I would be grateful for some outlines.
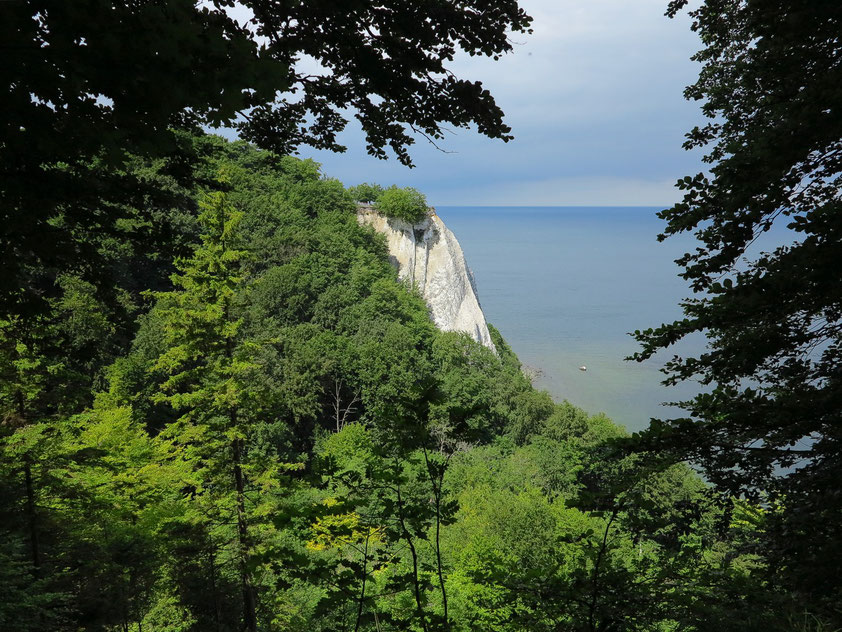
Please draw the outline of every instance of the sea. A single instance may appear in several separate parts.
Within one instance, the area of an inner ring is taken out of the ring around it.
[[[591,413],[603,412],[633,433],[647,427],[651,418],[681,417],[681,410],[664,404],[689,398],[701,388],[696,383],[669,387],[662,386],[664,362],[674,355],[672,349],[642,363],[624,359],[640,348],[629,332],[659,325],[683,316],[678,302],[692,294],[674,261],[695,244],[691,236],[672,237],[661,243],[656,238],[666,224],[655,215],[663,207],[467,207],[443,206],[435,210],[455,234],[474,274],[481,304],[487,320],[497,327],[524,364],[539,373],[534,386],[548,391],[556,401],[567,400]],[[677,351],[682,354],[698,353],[705,346],[702,339],[685,342]]]

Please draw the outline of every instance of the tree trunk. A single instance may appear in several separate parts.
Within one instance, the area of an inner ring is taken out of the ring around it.
[[[449,619],[447,593],[443,573],[443,566],[441,552],[441,542],[440,538],[441,522],[441,505],[444,473],[449,457],[448,457],[444,467],[437,471],[434,465],[430,460],[426,447],[422,446],[424,457],[429,479],[433,490],[435,505],[435,547],[438,579],[442,598],[444,630],[450,630]]]
[[[366,590],[367,574],[368,552],[370,536],[370,532],[366,535],[363,559],[363,571],[361,591],[358,603],[358,608],[354,632],[358,632],[360,627],[364,606]]]
[[[40,558],[38,537],[37,518],[34,487],[32,476],[31,461],[28,454],[24,458],[24,477],[26,498],[25,502],[27,522],[29,534],[31,560],[34,572],[37,574],[40,567]],[[25,419],[25,406],[23,393],[19,388],[15,395],[19,418],[18,423],[22,426],[26,425]]]
[[[36,573],[40,567],[40,558],[38,536],[37,521],[31,465],[28,457],[26,457],[24,467],[24,473],[26,492],[26,511],[30,542],[31,562]]]
[[[210,570],[211,589],[212,589],[214,608],[214,619],[216,632],[220,632],[221,629],[220,624],[220,616],[219,593],[216,580],[215,553],[213,548],[208,549],[208,558]]]
[[[618,514],[619,509],[615,507],[612,512],[611,516],[606,525],[603,536],[600,548],[595,561],[592,579],[592,593],[589,608],[588,624],[590,632],[596,632],[599,628],[596,622],[596,610],[599,600],[601,587],[599,583],[602,563],[608,550],[608,539],[611,527]]]
[[[232,441],[237,511],[237,522],[241,571],[241,577],[243,604],[243,616],[245,628],[248,632],[256,632],[257,628],[256,613],[256,600],[254,588],[248,567],[249,539],[245,511],[244,478],[241,465],[241,459],[242,441],[238,438]],[[236,414],[231,412],[232,427],[235,427],[236,419]]]
[[[413,567],[413,581],[414,593],[418,615],[420,620],[421,626],[424,632],[428,632],[428,628],[420,591],[420,583],[418,569],[418,557],[412,536],[407,528],[404,516],[404,506],[400,491],[400,486],[396,484],[398,517],[402,532],[410,551]]]

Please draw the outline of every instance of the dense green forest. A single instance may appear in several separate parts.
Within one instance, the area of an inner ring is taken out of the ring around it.
[[[133,161],[131,176],[166,194],[155,212],[156,231],[166,237],[158,248],[137,248],[128,236],[136,229],[127,219],[124,233],[93,244],[111,283],[97,287],[68,272],[31,269],[40,285],[55,284],[42,315],[0,322],[3,419],[0,452],[2,590],[0,629],[33,630],[642,630],[734,629],[784,629],[799,609],[771,587],[759,546],[766,510],[755,504],[718,504],[713,490],[685,465],[659,467],[643,454],[622,455],[614,446],[624,429],[533,389],[511,350],[492,327],[498,355],[462,334],[437,331],[421,298],[396,278],[382,237],[356,223],[356,204],[341,183],[323,176],[314,162],[276,156],[243,143],[202,135],[181,138],[194,149],[192,164]]]
[[[497,59],[531,31],[532,20],[515,0],[362,0],[346,1],[184,0],[0,1],[0,270],[0,631],[33,632],[506,631],[834,631],[842,629],[842,267],[842,5],[836,0],[701,0],[687,12],[701,42],[699,80],[684,91],[709,119],[687,133],[684,148],[704,150],[705,170],[677,182],[683,200],[662,212],[663,235],[693,233],[697,246],[677,261],[690,292],[680,319],[635,333],[642,362],[688,336],[704,336],[708,344],[697,357],[673,356],[664,363],[664,384],[701,384],[681,418],[658,420],[633,437],[604,415],[591,415],[534,389],[499,332],[490,327],[497,353],[463,335],[436,330],[420,295],[397,279],[383,239],[356,222],[357,201],[412,222],[427,212],[422,192],[368,184],[346,188],[313,162],[288,156],[302,145],[344,152],[339,136],[353,116],[360,125],[368,154],[413,165],[409,150],[418,138],[435,144],[455,127],[507,142],[513,135],[488,89],[451,71],[456,54]],[[756,244],[771,227],[784,224],[793,240],[759,252]],[[226,126],[244,140],[231,143],[207,132]],[[686,10],[688,0],[670,0],[667,16]]]

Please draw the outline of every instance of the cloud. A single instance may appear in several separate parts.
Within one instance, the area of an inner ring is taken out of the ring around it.
[[[629,178],[594,176],[562,177],[540,180],[511,181],[495,184],[488,184],[468,189],[463,187],[450,191],[442,191],[440,206],[640,206],[669,206],[678,200],[678,192],[674,187],[675,181],[651,181]]]
[[[534,18],[532,36],[515,35],[515,52],[498,61],[464,55],[455,58],[452,69],[458,76],[482,81],[497,99],[516,138],[510,143],[488,140],[469,130],[458,130],[441,144],[449,153],[441,153],[421,138],[411,151],[418,168],[410,171],[393,160],[384,162],[366,156],[362,134],[351,124],[342,139],[349,152],[339,155],[302,148],[301,155],[323,162],[324,172],[349,184],[365,181],[415,186],[436,204],[502,204],[558,205],[667,204],[677,197],[672,185],[678,178],[700,170],[699,156],[682,150],[683,135],[702,119],[696,104],[683,101],[683,88],[694,81],[699,68],[688,59],[700,46],[686,16],[671,21],[663,16],[666,0],[525,0],[522,5]]]

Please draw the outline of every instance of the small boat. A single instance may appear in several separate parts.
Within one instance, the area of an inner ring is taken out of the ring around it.
[[[587,371],[587,367],[583,365],[584,366],[580,366],[579,369],[581,371]]]

